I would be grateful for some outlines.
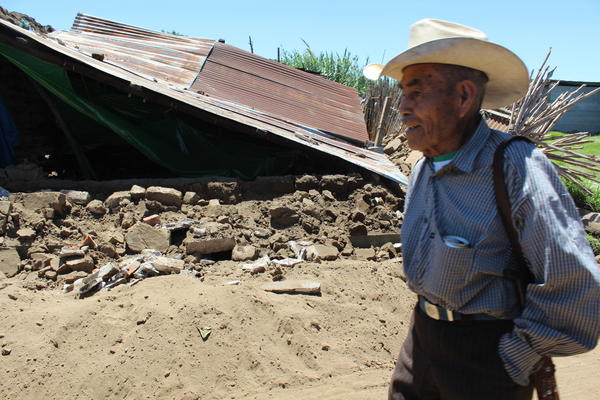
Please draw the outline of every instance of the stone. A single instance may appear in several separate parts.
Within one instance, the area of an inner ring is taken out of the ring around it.
[[[161,224],[161,220],[159,215],[158,214],[154,214],[143,218],[143,220],[142,221],[147,224],[152,226]]]
[[[4,347],[1,352],[2,356],[7,356],[11,354],[12,350],[10,348]]]
[[[102,244],[98,245],[98,250],[107,256],[113,258],[117,258],[118,254],[116,249],[114,245],[110,243],[100,243]]]
[[[241,187],[238,181],[227,181],[225,182],[209,182],[206,187],[206,198],[215,198],[220,200],[226,204],[234,204],[238,202],[241,198]]]
[[[581,216],[582,222],[584,226],[585,231],[593,235],[600,236],[600,213],[596,212],[586,212]]]
[[[66,197],[63,193],[57,192],[37,192],[33,193],[23,193],[23,206],[30,211],[40,210],[46,208],[52,208],[57,214],[64,215],[65,209]]]
[[[355,248],[354,251],[354,258],[358,260],[373,260],[376,258],[376,254],[374,249],[372,248]]]
[[[339,252],[337,248],[333,246],[317,244],[307,247],[306,252],[306,259],[310,261],[330,260],[334,260],[338,258]]]
[[[66,261],[65,264],[71,271],[82,271],[90,273],[94,270],[94,261],[90,257],[86,256],[84,257]]]
[[[273,206],[269,211],[271,218],[271,224],[275,226],[289,226],[295,224],[299,221],[300,217],[296,211],[286,206]]]
[[[131,200],[131,196],[129,191],[119,191],[113,193],[104,201],[104,205],[108,208],[110,209],[114,209],[120,206],[121,202],[126,200],[129,201]]]
[[[35,253],[30,256],[33,262],[33,270],[40,270],[46,267],[51,267],[55,272],[58,268],[59,263],[59,259],[56,255],[44,253]]]
[[[179,207],[182,203],[182,193],[178,190],[172,188],[168,188],[157,186],[152,186],[147,188],[145,196],[147,200],[157,201],[164,205],[168,205],[175,206]]]
[[[165,252],[168,248],[170,244],[170,233],[164,230],[155,228],[147,224],[139,222],[128,230],[125,239],[128,248],[133,252],[138,253],[145,249],[155,249],[161,252]]]
[[[271,231],[268,229],[258,228],[260,229],[257,229],[253,232],[254,236],[258,237],[259,238],[269,238],[271,235]]]
[[[22,228],[17,231],[17,236],[21,239],[27,240],[31,240],[35,238],[36,234],[36,233],[33,229],[29,228]]]
[[[272,282],[264,286],[263,285],[263,290],[275,293],[288,293],[311,294],[319,294],[321,291],[321,286],[319,282],[308,281],[304,280],[281,280],[283,281]]]
[[[208,202],[208,206],[220,206],[220,202],[219,199],[210,199]]]
[[[390,155],[397,152],[402,146],[403,144],[402,140],[398,137],[396,137],[389,142],[384,146],[383,150],[385,154]]]
[[[202,239],[194,238],[186,238],[184,242],[186,249],[186,253],[189,254],[197,253],[202,254],[210,254],[233,250],[236,244],[234,239],[229,237],[224,238],[200,238]]]
[[[46,279],[53,280],[53,281],[57,279],[57,275],[58,275],[56,271],[52,270],[48,270],[44,272],[44,276]]]
[[[366,214],[369,211],[370,207],[369,203],[365,200],[364,196],[360,196],[360,197],[356,199],[356,208],[360,211]]]
[[[138,185],[133,185],[130,190],[130,194],[131,200],[139,200],[144,198],[146,193],[146,189]]]
[[[364,224],[360,223],[356,223],[352,225],[351,225],[349,229],[349,234],[352,236],[363,236],[367,235],[368,231],[366,226]]]
[[[236,245],[232,251],[232,260],[237,261],[242,261],[253,260],[257,258],[259,253],[258,249],[251,245]]]
[[[21,260],[17,251],[13,248],[0,248],[0,272],[9,278],[15,275],[19,272]]]
[[[93,214],[97,216],[102,216],[106,214],[107,210],[103,203],[99,200],[92,200],[86,205],[86,209]]]
[[[312,189],[317,189],[319,186],[319,181],[315,176],[309,175],[306,175],[296,178],[295,182],[295,186],[296,190],[308,191]]]
[[[69,203],[74,204],[85,206],[91,201],[91,197],[90,193],[85,191],[67,190],[61,190],[61,193],[65,194],[66,199]]]
[[[0,215],[9,216],[12,210],[12,204],[10,201],[4,200],[0,200]]]
[[[321,189],[323,189],[340,195],[344,195],[348,193],[349,185],[349,181],[347,175],[326,175],[321,178]]]
[[[197,203],[200,198],[196,192],[191,192],[189,191],[185,193],[183,197],[183,203],[185,204],[189,204],[193,205]]]
[[[84,278],[88,276],[88,273],[83,271],[72,271],[72,272],[62,275],[60,275],[60,280],[66,282],[64,283],[70,284],[76,281],[76,280]]]
[[[366,217],[365,213],[357,209],[353,211],[350,217],[351,220],[355,222],[364,222]]]
[[[333,194],[330,190],[323,190],[322,193],[323,197],[326,201],[335,202],[336,200],[335,196]]]
[[[178,259],[162,256],[157,256],[152,258],[149,262],[160,272],[165,273],[179,273],[183,269],[185,264],[184,260]]]
[[[404,161],[407,165],[408,164],[412,169],[418,161],[423,157],[423,155],[420,151],[412,150],[408,155]]]

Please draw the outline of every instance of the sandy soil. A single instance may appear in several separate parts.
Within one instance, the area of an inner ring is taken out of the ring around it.
[[[81,299],[53,290],[36,291],[28,289],[37,278],[36,274],[21,274],[0,283],[0,345],[12,352],[0,358],[0,398],[13,399],[63,398],[68,399],[316,399],[384,399],[393,362],[405,334],[414,298],[403,282],[398,261],[372,262],[346,260],[318,264],[305,262],[286,272],[286,279],[302,278],[322,282],[322,296],[274,294],[263,291],[260,287],[271,280],[268,274],[252,276],[241,272],[240,263],[223,260],[207,270],[203,281],[182,275],[161,276],[147,279],[132,287],[122,286]],[[581,356],[558,360],[559,383],[563,399],[599,399],[597,371],[600,366],[600,351],[595,351]],[[209,325],[213,331],[205,342],[201,338],[198,329]],[[239,286],[225,285],[232,279],[242,280]]]

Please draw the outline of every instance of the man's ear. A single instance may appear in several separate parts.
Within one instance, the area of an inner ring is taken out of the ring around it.
[[[459,96],[459,117],[462,118],[468,115],[475,106],[476,108],[477,89],[477,85],[472,81],[468,80],[464,80],[457,83],[457,92]]]

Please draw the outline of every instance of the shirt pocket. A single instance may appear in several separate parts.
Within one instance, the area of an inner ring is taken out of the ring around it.
[[[431,255],[429,258],[431,265],[426,265],[422,285],[424,291],[433,295],[437,298],[439,305],[454,309],[462,307],[469,297],[468,294],[469,285],[468,278],[472,273],[475,254],[475,248],[456,248],[447,246],[437,234],[432,240]]]

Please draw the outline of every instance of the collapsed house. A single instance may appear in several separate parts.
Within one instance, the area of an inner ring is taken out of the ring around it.
[[[371,149],[358,94],[354,89],[236,48],[221,41],[166,34],[78,13],[71,31],[36,32],[0,19],[0,55],[25,74],[56,120],[60,131],[52,141],[71,155],[81,178],[102,179],[120,177],[115,171],[120,168],[129,177],[136,177],[152,165],[161,167],[173,176],[187,177],[210,176],[229,176],[250,180],[258,176],[316,172],[345,172],[367,170],[401,184],[406,184],[406,177],[377,149]],[[119,168],[113,165],[116,158],[122,162]],[[109,157],[113,162],[104,162]]]

